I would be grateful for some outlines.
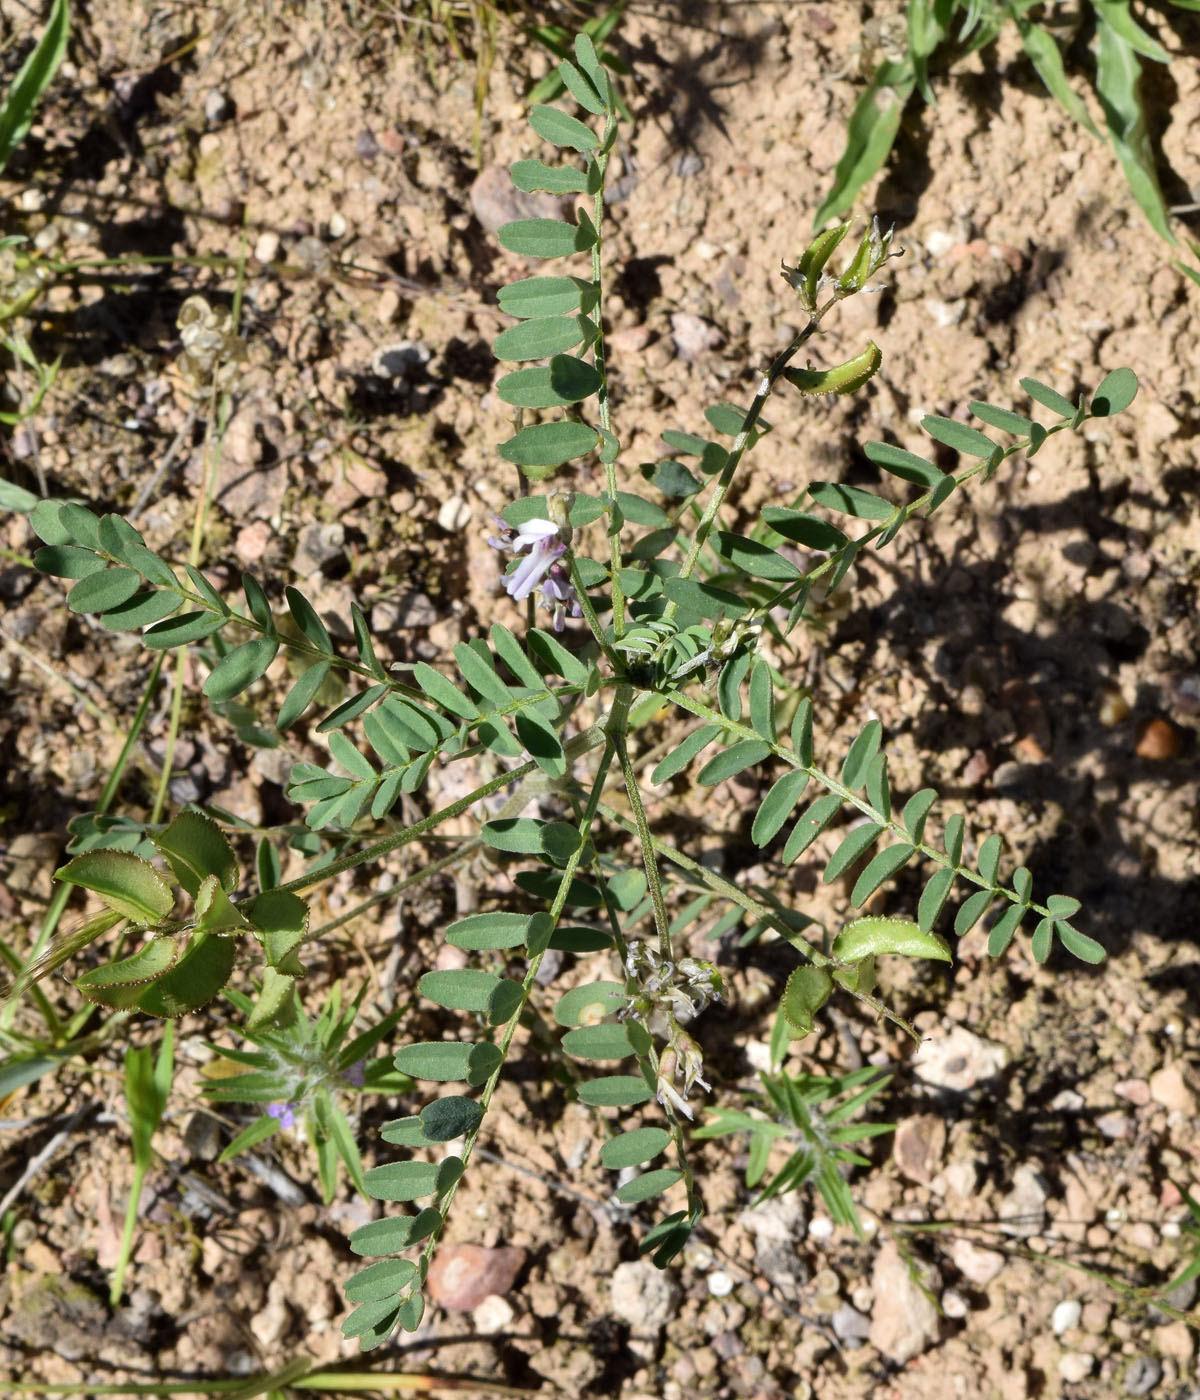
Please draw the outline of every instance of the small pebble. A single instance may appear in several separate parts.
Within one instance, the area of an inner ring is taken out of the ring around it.
[[[945,1316],[952,1319],[960,1319],[966,1316],[968,1311],[968,1304],[966,1298],[958,1289],[949,1288],[944,1291],[941,1301],[942,1310]]]
[[[1063,1379],[1069,1383],[1081,1382],[1089,1376],[1093,1368],[1095,1359],[1092,1354],[1083,1352],[1068,1352],[1063,1355],[1058,1364],[1058,1370]]]
[[[512,1325],[516,1316],[514,1309],[503,1297],[494,1294],[485,1298],[472,1312],[472,1323],[476,1332],[481,1335],[494,1335],[508,1330]]]
[[[1163,1367],[1156,1357],[1142,1356],[1134,1359],[1125,1371],[1122,1388],[1123,1394],[1133,1397],[1147,1396],[1157,1387],[1163,1376]]]
[[[207,124],[212,127],[218,126],[232,118],[235,112],[235,105],[226,92],[214,89],[207,93],[204,102],[204,113]]]
[[[1056,1336],[1060,1336],[1065,1332],[1078,1326],[1082,1315],[1082,1305],[1080,1301],[1073,1299],[1069,1299],[1059,1302],[1055,1307],[1052,1317],[1052,1330]]]
[[[715,1297],[724,1297],[731,1293],[734,1287],[734,1281],[728,1273],[718,1270],[708,1275],[707,1284],[709,1293]]]
[[[1150,720],[1141,727],[1135,751],[1139,757],[1154,761],[1162,761],[1178,756],[1183,745],[1179,731],[1167,720],[1160,718],[1155,718]]]
[[[426,1277],[429,1295],[444,1308],[455,1311],[474,1311],[492,1294],[502,1295],[510,1289],[525,1262],[526,1252],[518,1247],[487,1248],[471,1244],[443,1246],[436,1254]]]
[[[865,1344],[869,1336],[871,1325],[869,1318],[849,1304],[843,1304],[831,1315],[831,1325],[836,1336],[848,1348],[856,1348]]]
[[[339,211],[335,211],[330,216],[327,226],[329,237],[334,240],[340,239],[345,236],[347,229],[347,222],[345,216]]]
[[[818,1216],[813,1218],[809,1224],[807,1232],[809,1237],[815,1240],[821,1241],[830,1239],[834,1232],[834,1225],[828,1218]]]

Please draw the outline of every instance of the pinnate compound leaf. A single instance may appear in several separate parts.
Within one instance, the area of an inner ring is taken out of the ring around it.
[[[430,972],[423,975],[418,984],[419,993],[438,1005],[447,1008],[481,1013],[486,1010],[496,989],[501,983],[501,978],[489,972],[469,968]]]
[[[896,843],[881,850],[873,857],[857,879],[850,898],[851,905],[860,906],[887,880],[896,874],[914,854],[914,848],[906,843]]]
[[[813,713],[811,698],[805,697],[799,703],[791,725],[790,738],[792,746],[801,765],[808,767],[812,765],[813,747],[812,725]]]
[[[994,890],[979,890],[968,897],[960,907],[955,918],[954,929],[956,935],[962,937],[972,928],[985,913],[995,897]]]
[[[51,576],[80,580],[106,569],[105,561],[92,551],[68,544],[54,544],[41,547],[34,555],[34,563],[38,570]]]
[[[827,884],[838,878],[854,865],[878,838],[884,829],[882,825],[874,822],[866,822],[850,831],[836,848],[827,863],[823,875],[823,881]]]
[[[996,877],[1003,846],[1003,838],[997,834],[992,834],[981,844],[977,858],[977,868],[979,873],[988,885],[995,885]]]
[[[455,1094],[437,1098],[420,1111],[420,1123],[425,1137],[428,1141],[440,1143],[449,1141],[473,1131],[481,1121],[484,1113],[482,1105],[476,1100]]]
[[[566,992],[557,1002],[554,1009],[555,1020],[564,1027],[576,1027],[582,1025],[594,1025],[604,1017],[611,1015],[622,1007],[626,1000],[623,984],[610,981],[599,981],[574,988]]]
[[[783,775],[774,783],[755,816],[751,832],[752,839],[758,847],[765,846],[776,836],[786,822],[809,781],[809,774],[803,769],[793,769]]]
[[[282,704],[276,720],[276,728],[282,732],[298,721],[311,705],[328,676],[332,665],[330,661],[320,661],[306,669],[299,677],[289,691]]]
[[[493,344],[493,352],[497,359],[516,362],[545,358],[575,348],[584,337],[584,328],[579,316],[561,315],[544,315],[533,319],[522,321],[500,333]],[[535,279],[541,281],[568,281],[568,279]]]
[[[427,1237],[441,1222],[440,1212],[429,1206],[416,1215],[390,1217],[371,1222],[355,1230],[348,1239],[352,1251],[361,1256],[370,1256],[395,1254]]]
[[[138,629],[158,622],[168,617],[180,607],[181,600],[178,594],[167,590],[143,590],[133,594],[127,601],[110,610],[102,612],[99,619],[102,626],[113,632]]]
[[[1097,388],[1090,405],[1092,414],[1098,417],[1112,416],[1124,411],[1133,402],[1139,387],[1137,376],[1130,368],[1120,368],[1109,373]]]
[[[856,964],[867,958],[885,955],[899,955],[951,962],[952,953],[946,941],[938,935],[923,930],[911,920],[867,915],[850,923],[834,940],[833,956],[843,962]]]
[[[768,506],[762,510],[762,519],[775,531],[786,539],[812,549],[827,551],[838,549],[846,543],[846,535],[830,523],[816,516],[788,508]]]
[[[471,915],[452,924],[446,929],[446,942],[466,951],[504,950],[529,944],[541,931],[541,922],[548,920],[546,915],[527,915],[502,911]]]
[[[498,293],[498,304],[506,314],[526,320],[547,318],[576,317],[580,310],[583,291],[587,285],[571,277],[532,277],[503,286]]]
[[[1073,417],[1076,406],[1055,390],[1033,378],[1023,378],[1019,381],[1022,389],[1035,401],[1062,417]]]
[[[394,1297],[360,1304],[342,1322],[343,1335],[348,1339],[359,1339],[361,1350],[368,1350],[381,1344],[394,1329],[399,1320],[401,1307],[400,1300]]]
[[[554,107],[542,105],[532,107],[529,118],[531,126],[544,139],[558,146],[571,148],[581,152],[591,151],[599,145],[599,138],[589,126]]]
[[[965,819],[961,814],[955,813],[947,821],[943,837],[945,850],[952,864],[956,866],[960,864],[965,833]]]
[[[396,1259],[383,1261],[361,1270],[345,1282],[344,1290],[347,1300],[354,1303],[373,1302],[392,1298],[410,1283],[417,1273],[417,1266],[413,1261]]]
[[[643,1202],[663,1193],[683,1177],[682,1171],[677,1168],[663,1168],[638,1175],[617,1190],[616,1195],[617,1200],[624,1204],[635,1204]]]
[[[551,724],[537,710],[527,709],[516,713],[514,723],[521,744],[542,770],[554,779],[564,777],[566,770],[566,759],[560,739]]]
[[[901,822],[913,843],[918,845],[922,839],[927,816],[937,798],[936,790],[926,788],[915,793],[906,803],[901,815]]]
[[[803,965],[794,969],[788,979],[780,1005],[783,1016],[791,1030],[788,1039],[799,1039],[810,1034],[813,1028],[813,1019],[827,1001],[832,992],[833,984],[830,973],[824,968],[811,965]]]
[[[279,647],[279,640],[275,637],[258,637],[244,643],[223,657],[216,665],[204,683],[204,693],[215,703],[223,703],[235,697],[264,675],[274,659]]]
[[[375,1199],[405,1202],[428,1196],[440,1195],[452,1186],[461,1174],[463,1163],[456,1157],[449,1157],[438,1163],[410,1161],[388,1163],[368,1171],[365,1176],[367,1193]]]
[[[877,520],[889,519],[897,510],[896,506],[880,497],[863,489],[839,483],[817,482],[809,486],[808,493],[813,500],[825,507],[860,519]]]
[[[538,424],[523,429],[498,448],[500,456],[520,467],[530,479],[539,480],[550,470],[594,450],[599,440],[596,430],[586,424],[568,420]]]
[[[797,822],[789,836],[781,855],[784,864],[790,864],[805,850],[809,847],[826,828],[840,809],[843,800],[838,793],[828,793],[815,800]]]
[[[581,1102],[599,1107],[631,1107],[645,1103],[654,1097],[654,1090],[638,1075],[619,1075],[586,1081],[578,1087],[578,1096]]]
[[[688,766],[696,756],[723,732],[717,725],[705,725],[693,731],[679,744],[656,766],[651,775],[651,783],[658,784],[665,782]]]
[[[997,407],[982,401],[971,400],[968,406],[971,413],[990,426],[1021,437],[1028,437],[1037,429],[1037,425],[1033,420],[1004,408]]]
[[[1056,920],[1054,924],[1055,934],[1066,950],[1080,960],[1095,965],[1104,961],[1106,954],[1102,945],[1088,936],[1080,933],[1064,920]]]
[[[583,171],[569,166],[552,167],[536,159],[526,159],[515,162],[510,169],[510,177],[515,187],[526,192],[546,192],[558,195],[587,192],[587,177]]]
[[[565,407],[596,394],[602,382],[599,372],[584,360],[568,355],[555,355],[548,365],[520,370],[504,376],[497,386],[498,395],[504,402],[516,407],[529,408]]]
[[[711,538],[716,551],[750,576],[777,582],[789,582],[802,576],[802,570],[774,550],[758,541],[726,531],[715,531]]]
[[[927,415],[920,420],[922,429],[940,443],[963,455],[987,460],[997,449],[997,445],[983,434],[968,425],[955,420],[935,415]]]
[[[937,486],[945,474],[931,462],[901,448],[878,442],[864,444],[864,452],[868,459],[889,473],[914,484],[928,488]]]
[[[881,721],[872,719],[864,727],[853,742],[843,763],[841,774],[841,782],[852,791],[859,789],[865,784],[868,770],[879,750],[882,732]]]
[[[498,230],[497,237],[503,247],[522,256],[542,258],[555,258],[569,256],[591,247],[595,239],[594,230],[555,219],[526,219],[507,223]]]
[[[1040,964],[1044,964],[1048,959],[1052,950],[1054,922],[1051,918],[1042,918],[1036,926],[1031,939],[1031,949],[1034,959]]]
[[[151,626],[142,636],[142,644],[149,649],[168,649],[203,640],[222,628],[225,622],[224,616],[208,612],[190,612],[177,615]]]
[[[989,931],[988,950],[990,956],[999,957],[1004,953],[1015,935],[1027,911],[1027,906],[1020,904],[1012,904],[1004,912]]]
[[[112,850],[93,850],[77,856],[55,872],[55,878],[65,883],[79,886],[94,892],[114,912],[141,925],[153,925],[168,915],[174,904],[174,894],[160,874],[146,861],[128,852]]]
[[[604,116],[608,113],[604,99],[591,80],[584,72],[569,60],[564,58],[558,65],[558,72],[566,89],[584,109],[597,116]]]
[[[77,582],[67,594],[67,606],[72,611],[82,613],[104,612],[115,608],[128,601],[142,587],[142,577],[135,571],[127,568],[115,567],[91,573]]]
[[[1057,894],[1048,897],[1046,907],[1050,915],[1057,919],[1068,919],[1080,910],[1081,906],[1080,901],[1074,897]]]
[[[586,1060],[609,1060],[622,1059],[634,1052],[627,1024],[614,1022],[576,1028],[567,1032],[562,1038],[562,1048],[571,1056]]]
[[[647,1127],[622,1133],[605,1144],[600,1151],[600,1163],[610,1170],[619,1170],[639,1165],[661,1154],[670,1143],[671,1135],[667,1130],[659,1127]]]
[[[716,755],[700,770],[697,781],[700,785],[711,786],[725,780],[762,761],[770,752],[770,745],[756,740],[743,740]]]
[[[404,1047],[394,1057],[395,1068],[416,1078],[440,1082],[465,1081],[472,1085],[483,1084],[501,1062],[501,1051],[496,1045],[489,1043],[432,1042],[416,1044]]]
[[[939,916],[956,878],[956,871],[951,868],[942,868],[935,872],[928,882],[920,898],[918,906],[918,926],[927,933],[931,931]]]

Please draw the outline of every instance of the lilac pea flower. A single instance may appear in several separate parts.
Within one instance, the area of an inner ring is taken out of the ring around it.
[[[295,1124],[295,1113],[293,1105],[286,1103],[272,1103],[267,1106],[267,1114],[278,1121],[284,1130],[293,1128]]]
[[[497,517],[500,534],[489,537],[488,542],[493,548],[519,555],[525,550],[529,551],[516,567],[504,577],[504,588],[515,601],[522,601],[538,587],[541,602],[552,614],[556,631],[563,631],[566,616],[581,617],[582,608],[567,569],[560,561],[566,550],[559,528],[552,521],[535,517],[524,523],[517,532]]]
[[[347,1083],[354,1087],[362,1088],[365,1080],[365,1060],[359,1060],[346,1069],[343,1073],[343,1077]]]

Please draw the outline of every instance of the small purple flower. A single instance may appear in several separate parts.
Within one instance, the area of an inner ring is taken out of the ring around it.
[[[515,601],[522,601],[537,587],[540,592],[540,601],[553,615],[555,631],[562,632],[566,615],[579,618],[583,613],[567,568],[559,561],[567,551],[558,526],[544,518],[534,518],[525,522],[516,533],[502,520],[496,518],[500,534],[489,537],[488,542],[493,548],[519,555],[525,550],[529,551],[505,577],[504,588]]]
[[[295,1115],[294,1106],[288,1103],[272,1103],[267,1106],[267,1114],[278,1121],[283,1129],[291,1129],[295,1123]]]
[[[343,1072],[343,1079],[352,1086],[361,1088],[365,1080],[365,1060],[358,1060]]]

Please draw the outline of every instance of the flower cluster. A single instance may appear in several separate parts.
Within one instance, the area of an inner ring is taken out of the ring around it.
[[[658,1060],[656,1099],[689,1119],[694,1117],[686,1099],[696,1085],[708,1091],[711,1087],[702,1076],[703,1063],[701,1047],[682,1025],[694,1019],[711,1001],[721,999],[723,986],[720,974],[713,964],[687,956],[673,961],[664,958],[647,943],[633,943],[626,957],[626,975],[638,983],[638,991],[619,1015],[623,1017],[633,1015],[668,1041]],[[682,1094],[676,1087],[676,1081],[682,1081]]]
[[[555,631],[562,632],[566,616],[581,617],[581,606],[567,566],[562,561],[567,549],[558,526],[549,520],[538,518],[527,520],[516,533],[505,521],[495,517],[500,532],[487,540],[492,547],[519,556],[528,551],[505,576],[504,587],[514,600],[521,601],[538,587],[541,602],[552,614]]]

